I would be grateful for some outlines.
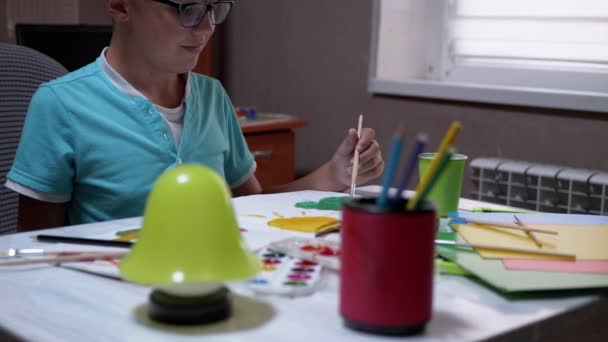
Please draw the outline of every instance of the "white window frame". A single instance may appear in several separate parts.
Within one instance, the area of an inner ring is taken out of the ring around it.
[[[508,70],[509,74],[514,81],[514,84],[481,84],[477,73],[502,73],[506,71],[496,67],[470,68],[463,66],[450,71],[464,74],[458,76],[461,81],[453,81],[448,77],[440,81],[440,74],[447,71],[438,66],[446,65],[447,52],[442,49],[441,44],[429,44],[425,42],[438,42],[443,40],[443,28],[439,25],[431,26],[423,23],[445,23],[448,0],[419,0],[418,8],[406,8],[406,0],[399,4],[404,11],[411,10],[418,12],[415,16],[405,17],[401,27],[392,28],[380,27],[381,0],[374,0],[373,7],[371,54],[368,88],[370,93],[382,95],[397,95],[487,103],[587,111],[608,113],[608,74],[602,74],[574,72],[566,76],[573,80],[581,79],[599,86],[607,91],[574,90],[550,88],[534,83],[536,79],[550,80],[555,77],[563,78],[567,72],[558,73],[548,70],[534,70],[535,76],[531,78],[527,72]],[[418,25],[416,37],[409,37],[407,44],[425,44],[404,52],[389,51],[388,60],[392,63],[403,58],[405,64],[410,64],[397,71],[395,76],[388,76],[381,63],[386,63],[387,57],[379,58],[378,53],[387,53],[381,35],[392,29],[407,31],[413,26],[408,20],[412,21],[414,25]],[[400,15],[397,11],[392,11],[391,16]],[[520,86],[522,80],[526,80],[526,86]]]

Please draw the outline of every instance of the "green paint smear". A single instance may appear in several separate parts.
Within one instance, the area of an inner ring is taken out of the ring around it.
[[[321,199],[319,202],[310,201],[302,202],[295,203],[295,207],[305,209],[331,210],[337,211],[341,209],[343,200],[349,197],[343,196],[341,197],[329,197]]]

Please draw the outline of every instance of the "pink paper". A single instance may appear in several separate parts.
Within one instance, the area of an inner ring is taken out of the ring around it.
[[[551,272],[563,272],[586,273],[608,273],[608,260],[579,260],[573,261],[551,260],[516,259],[503,259],[503,263],[506,268],[512,270],[546,271]]]

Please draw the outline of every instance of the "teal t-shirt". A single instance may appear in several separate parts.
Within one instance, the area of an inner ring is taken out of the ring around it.
[[[72,197],[67,207],[69,224],[76,224],[139,216],[143,214],[146,199],[156,178],[166,170],[180,163],[199,163],[216,170],[231,185],[241,182],[254,167],[254,158],[248,149],[229,98],[219,81],[194,73],[190,74],[191,93],[185,100],[184,122],[179,147],[176,148],[170,129],[152,103],[145,98],[128,96],[115,87],[103,72],[99,60],[55,80],[42,84],[32,98],[13,165],[7,176],[10,180],[41,192]]]

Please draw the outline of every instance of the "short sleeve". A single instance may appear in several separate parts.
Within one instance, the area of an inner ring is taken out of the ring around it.
[[[223,93],[223,111],[225,115],[226,129],[226,135],[228,139],[229,147],[224,156],[224,170],[227,183],[233,188],[245,182],[254,173],[256,166],[254,158],[249,149],[246,142],[239,124],[233,105],[225,91],[222,87]]]
[[[37,191],[58,195],[71,195],[74,175],[74,159],[73,128],[69,121],[70,115],[61,101],[51,87],[43,85],[36,91],[31,100],[13,165],[7,176],[8,179]]]

